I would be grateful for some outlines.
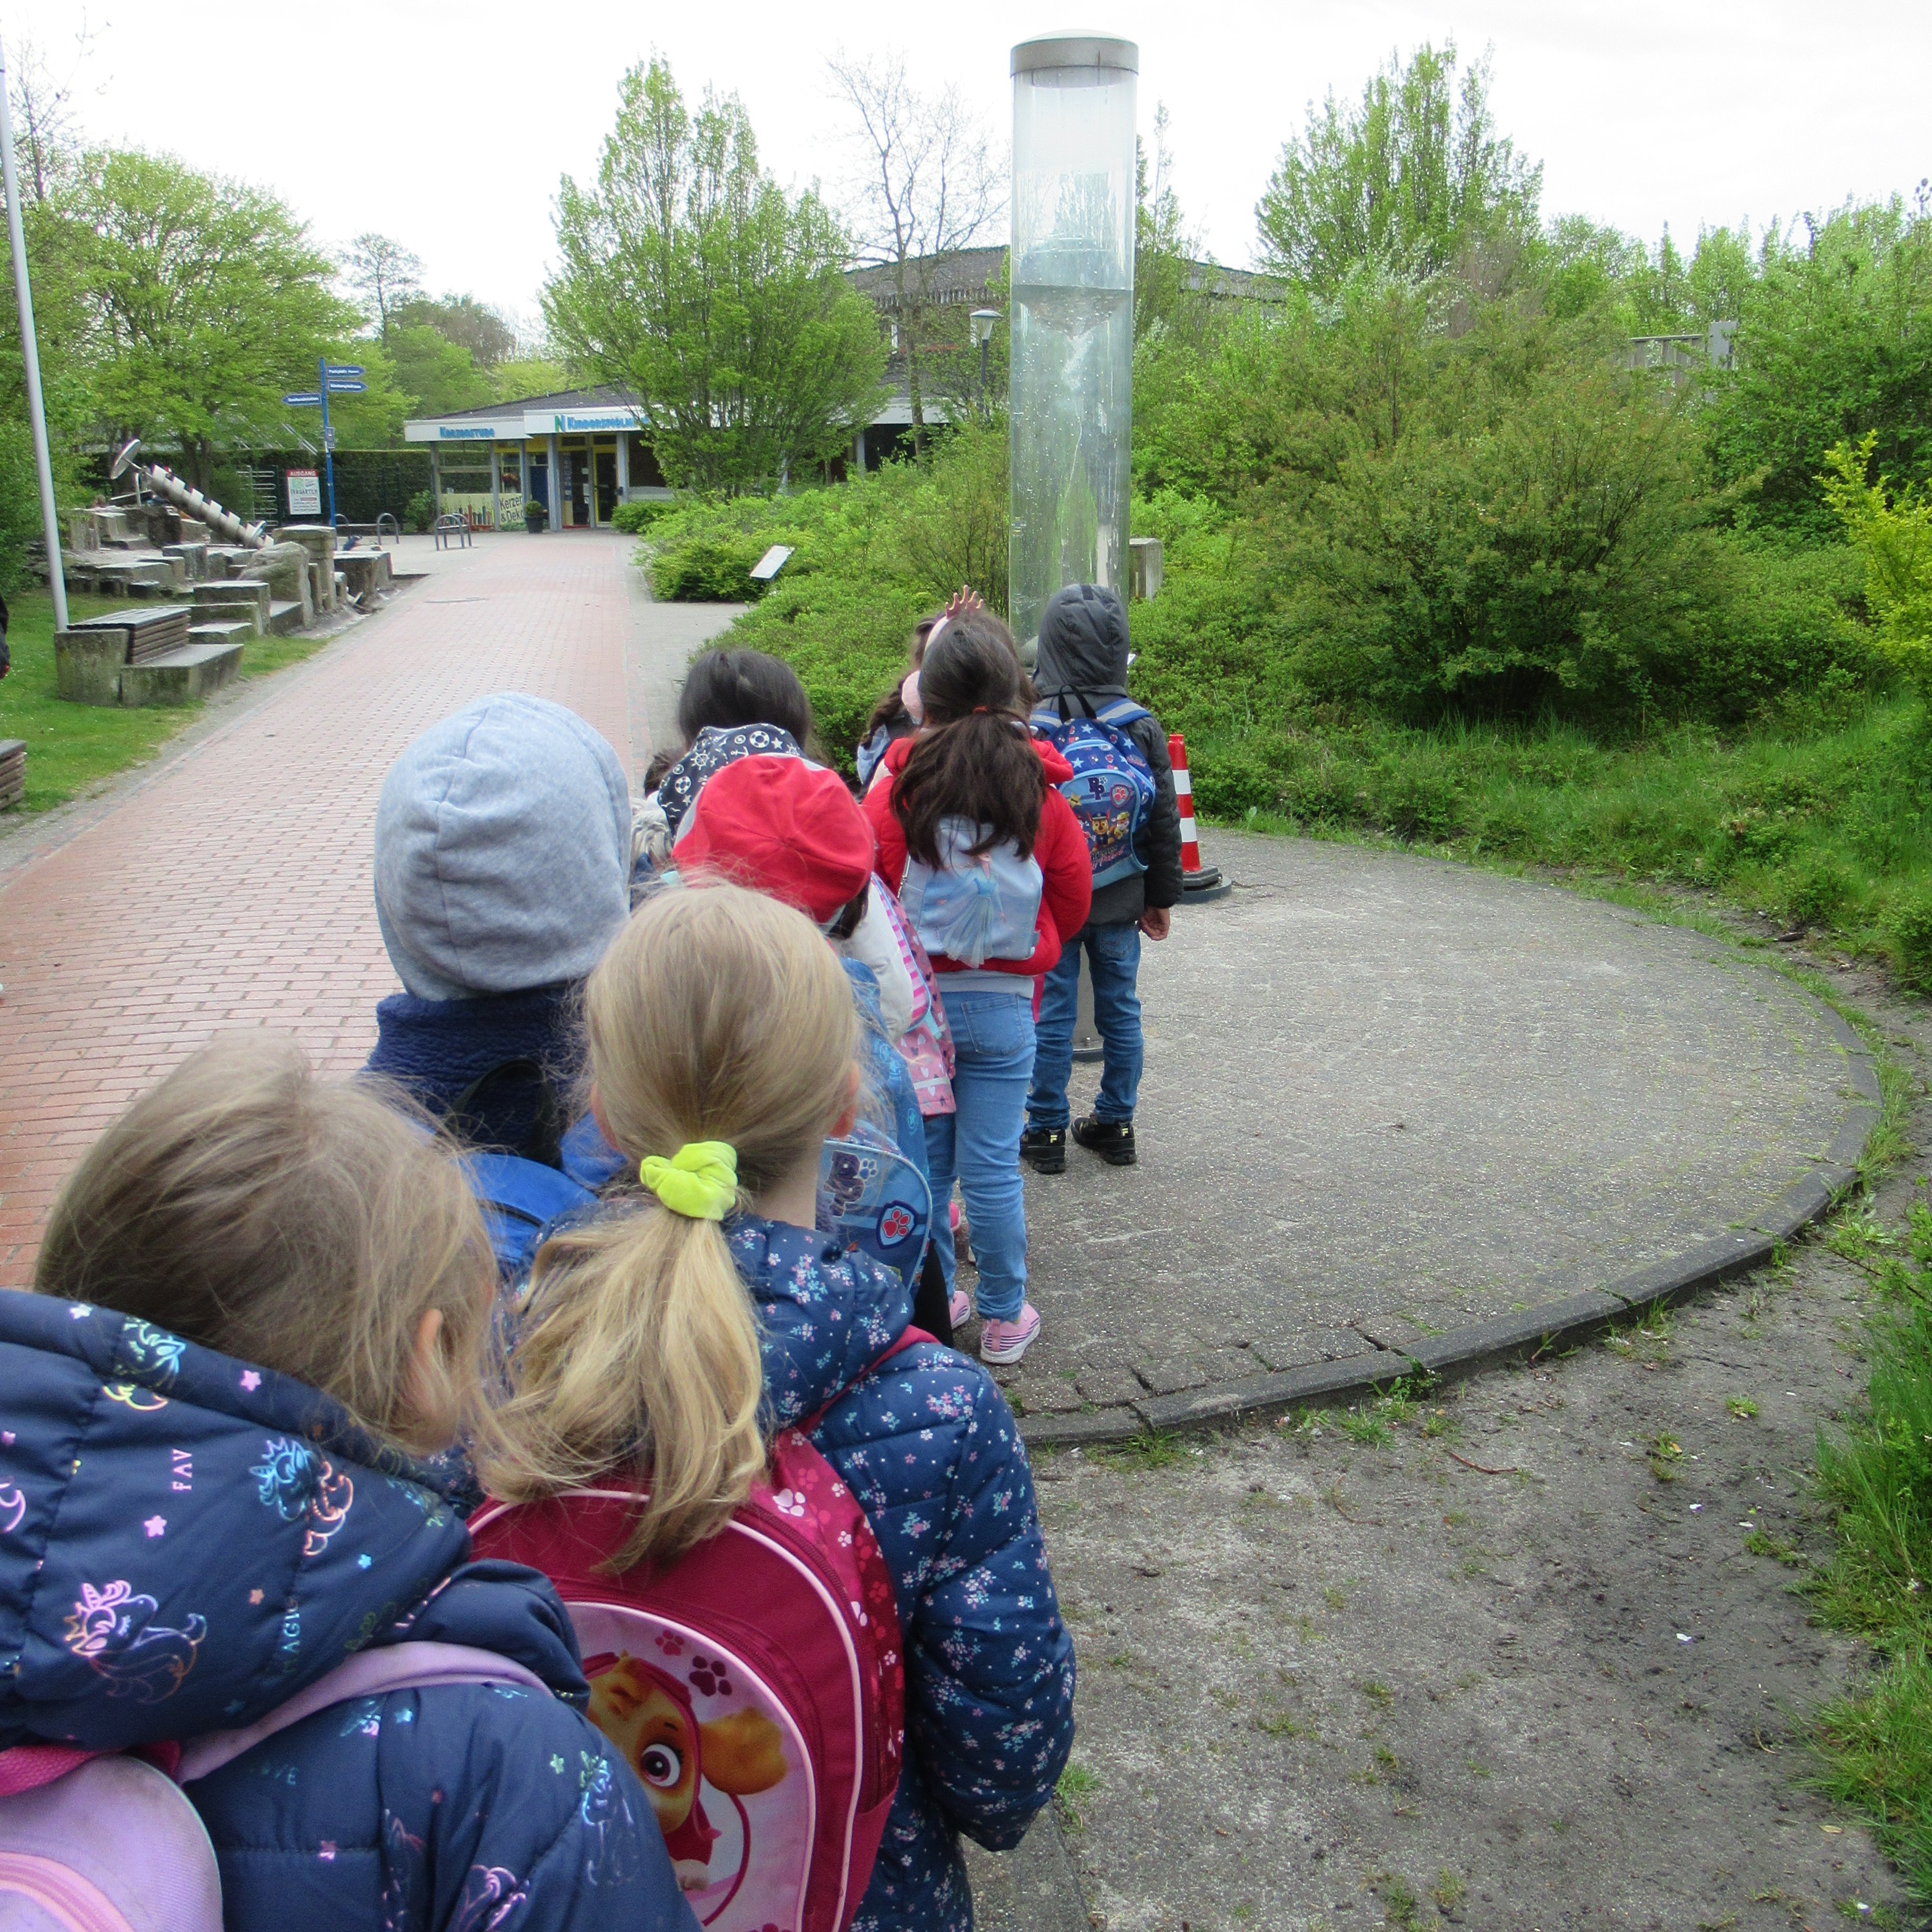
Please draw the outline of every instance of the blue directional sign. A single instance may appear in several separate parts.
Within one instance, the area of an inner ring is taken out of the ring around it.
[[[322,400],[322,394],[318,392],[286,393],[281,398],[286,406],[320,406]]]
[[[326,364],[326,376],[332,380],[338,377],[346,379],[360,379],[367,374],[364,365],[338,364]]]
[[[333,394],[351,394],[364,393],[366,389],[366,383],[358,380],[338,379],[332,374],[328,381],[328,390]]]

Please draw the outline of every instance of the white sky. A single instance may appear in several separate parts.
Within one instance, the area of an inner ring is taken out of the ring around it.
[[[550,202],[560,174],[591,175],[624,67],[658,47],[689,98],[709,83],[742,95],[768,164],[787,181],[838,180],[846,167],[824,63],[835,50],[897,47],[922,85],[956,79],[1004,142],[1010,116],[1010,45],[1069,21],[1007,0],[908,7],[900,0],[643,5],[586,0],[508,6],[500,0],[340,0],[323,7],[38,0],[0,16],[10,39],[26,21],[55,72],[76,71],[82,124],[93,138],[173,151],[196,165],[248,178],[283,195],[330,246],[369,227],[392,235],[422,256],[428,284],[530,316],[551,250]],[[1382,0],[1264,5],[1233,0],[1108,0],[1084,22],[1138,41],[1142,130],[1166,101],[1183,208],[1218,260],[1243,266],[1253,253],[1253,208],[1285,138],[1330,86],[1346,97],[1391,50],[1453,35],[1466,58],[1492,47],[1498,123],[1544,170],[1545,214],[1582,212],[1654,241],[1666,224],[1685,242],[1703,224],[1768,219],[1912,188],[1932,170],[1932,5],[1922,0],[1686,4],[1684,0],[1448,0],[1426,9]],[[73,40],[84,19],[92,39],[77,65]]]

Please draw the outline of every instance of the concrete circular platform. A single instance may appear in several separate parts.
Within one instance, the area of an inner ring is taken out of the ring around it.
[[[1136,1121],[1141,1164],[1118,1170],[1072,1147],[1066,1174],[1027,1178],[1034,1298],[1046,1319],[1043,1336],[1009,1382],[1031,1440],[1097,1438],[1340,1394],[1421,1365],[1444,1372],[1525,1351],[1763,1258],[1847,1178],[1876,1112],[1877,1084],[1854,1033],[1822,1001],[1726,944],[1549,886],[1352,846],[1221,834],[1211,854],[1238,884],[1230,898],[1178,912],[1172,940],[1143,948],[1147,1067]],[[1076,1114],[1098,1086],[1098,1067],[1075,1067]]]

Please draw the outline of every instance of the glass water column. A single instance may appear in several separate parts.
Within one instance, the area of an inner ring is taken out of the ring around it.
[[[1011,53],[1014,103],[1011,245],[1010,624],[1023,646],[1036,638],[1045,602],[1064,584],[1093,581],[1125,593],[1129,516],[1138,50],[1134,43],[1093,35],[1055,35],[1020,43]]]

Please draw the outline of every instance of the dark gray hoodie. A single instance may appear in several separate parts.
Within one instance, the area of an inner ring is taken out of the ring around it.
[[[1076,584],[1064,587],[1049,600],[1042,617],[1034,682],[1042,705],[1077,716],[1096,711],[1108,702],[1126,695],[1130,641],[1126,614],[1118,595],[1100,586]],[[1144,830],[1142,854],[1147,871],[1095,890],[1088,923],[1094,926],[1136,920],[1144,909],[1172,907],[1183,892],[1180,820],[1165,729],[1150,714],[1126,728],[1146,758],[1156,782],[1156,796]]]

